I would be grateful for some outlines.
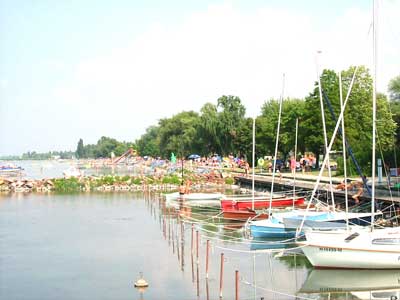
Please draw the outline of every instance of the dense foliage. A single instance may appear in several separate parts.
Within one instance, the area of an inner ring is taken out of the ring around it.
[[[109,158],[113,152],[115,156],[120,156],[130,148],[133,148],[133,143],[120,142],[115,139],[103,136],[96,144],[92,144],[84,145],[82,139],[79,140],[75,154],[77,158]]]

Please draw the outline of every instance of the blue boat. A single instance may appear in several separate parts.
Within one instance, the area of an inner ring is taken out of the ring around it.
[[[367,226],[371,225],[371,213],[355,213],[335,212],[326,212],[320,215],[308,216],[304,217],[299,215],[297,216],[285,216],[282,221],[284,224],[285,228],[299,228],[303,222],[303,228],[322,229],[333,229],[346,228],[346,224],[347,220],[350,225]],[[379,211],[374,215],[379,216],[383,213]]]
[[[267,219],[263,220],[253,221],[250,224],[250,228],[251,236],[257,238],[282,238],[282,239],[295,237],[296,233],[296,229],[286,229],[283,222],[282,217],[284,216],[279,216],[281,214],[276,214],[278,216],[272,215]]]

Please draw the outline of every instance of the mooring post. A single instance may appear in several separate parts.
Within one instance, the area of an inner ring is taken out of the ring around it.
[[[237,269],[235,272],[235,300],[239,300],[239,272]]]
[[[206,278],[208,278],[209,262],[209,245],[210,241],[208,239],[206,242]]]
[[[168,217],[168,240],[170,243],[171,237],[171,218],[170,213],[170,209],[169,206],[167,211]]]
[[[192,255],[194,253],[193,249],[194,237],[194,225],[192,222],[191,233],[191,251]]]
[[[221,253],[220,271],[220,298],[222,298],[223,281],[223,276],[224,260],[224,253]]]
[[[196,230],[196,263],[199,264],[199,232],[200,231]]]

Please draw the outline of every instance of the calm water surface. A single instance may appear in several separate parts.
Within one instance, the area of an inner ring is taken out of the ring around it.
[[[358,271],[312,270],[302,254],[285,253],[280,250],[265,250],[266,246],[244,238],[242,229],[226,229],[227,222],[220,221],[220,226],[211,225],[218,220],[212,217],[218,213],[217,209],[188,207],[179,210],[189,222],[183,225],[174,207],[166,206],[162,195],[148,195],[128,193],[92,193],[68,195],[38,194],[24,194],[0,195],[0,299],[197,299],[219,299],[220,257],[224,252],[223,299],[235,299],[235,270],[239,270],[239,299],[287,299],[345,299],[391,299],[387,298],[371,298],[371,289],[380,291],[383,284],[388,288],[399,288],[399,271],[379,271],[368,273]],[[151,285],[142,293],[132,285],[139,277],[139,272],[143,272],[144,277]],[[210,240],[209,278],[205,273],[206,240]],[[199,254],[196,258],[196,234],[199,230]],[[192,222],[202,222],[193,226],[193,251],[191,251],[192,239]],[[391,296],[396,295],[397,291],[391,291]]]
[[[22,171],[14,175],[15,178],[22,179],[32,179],[55,178],[59,178],[64,177],[63,172],[69,168],[78,166],[78,160],[59,160],[61,161],[53,160],[22,160],[20,161],[2,161],[0,164],[5,165],[11,164],[22,167],[24,169]],[[107,175],[111,174],[118,175],[135,175],[139,172],[135,166],[118,165],[116,166],[103,167],[93,168],[87,168],[81,169],[85,176],[94,175],[98,176],[103,175]]]

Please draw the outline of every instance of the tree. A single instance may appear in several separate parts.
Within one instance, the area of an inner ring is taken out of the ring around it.
[[[394,143],[397,149],[400,147],[400,75],[391,80],[389,84],[389,88],[390,100],[390,107],[392,115],[393,120],[397,126],[393,143]],[[392,155],[393,159],[392,163],[390,164],[394,165],[394,155]],[[400,157],[396,157],[399,161]],[[397,153],[397,155],[400,155],[400,153]]]
[[[355,79],[344,114],[345,128],[346,137],[360,165],[366,173],[370,171],[371,161],[371,155],[370,151],[372,139],[372,79],[367,68],[360,66],[357,71]],[[316,86],[313,92],[306,98],[304,116],[301,125],[301,130],[304,135],[303,140],[308,150],[313,152],[317,155],[324,152],[324,145],[322,121],[318,86]],[[377,131],[382,149],[390,149],[392,146],[391,140],[395,127],[389,112],[387,98],[380,94],[377,98]],[[338,77],[334,71],[330,70],[324,70],[321,76],[321,85],[324,92],[330,100],[334,114],[338,117],[340,113],[339,84]],[[325,102],[324,109],[328,142],[330,142],[336,123],[331,116],[331,115]],[[347,70],[342,72],[342,76],[343,95],[346,96],[350,86],[351,80],[356,67],[352,67]],[[337,134],[336,143],[333,148],[341,149],[341,140]]]
[[[221,145],[218,134],[218,128],[220,127],[218,113],[216,105],[210,103],[206,103],[201,109],[201,113],[199,121],[198,132],[198,138],[202,141],[203,147],[202,151],[200,148],[197,152],[203,155],[206,155],[210,153],[215,153],[220,151]]]
[[[199,121],[199,117],[198,113],[191,111],[187,112],[182,112],[170,118],[162,119],[159,122],[159,142],[160,152],[163,157],[169,157],[171,152],[185,156],[189,154],[197,147],[196,134]]]
[[[159,126],[154,125],[147,128],[145,134],[144,134],[135,142],[137,149],[137,150],[141,156],[149,156],[156,157],[162,155],[160,154],[159,143]]]
[[[86,157],[85,156],[84,146],[83,141],[81,137],[78,142],[77,148],[75,154],[75,155],[78,159]]]
[[[388,88],[390,95],[390,100],[399,102],[400,100],[400,75],[390,80]]]
[[[119,143],[116,139],[103,136],[100,139],[97,143],[94,152],[95,157],[98,158],[106,158],[110,157],[112,151],[113,153],[117,147],[118,147]]]
[[[236,136],[233,142],[234,150],[238,157],[244,157],[248,160],[250,164],[253,164],[252,159],[253,142],[252,137],[253,118],[246,118],[238,127]],[[256,144],[255,150],[256,150],[255,156],[257,157],[258,148]],[[257,143],[257,139],[256,142]]]
[[[246,111],[245,107],[241,103],[240,97],[233,96],[223,96],[218,99],[217,107],[222,109],[218,114],[219,121],[217,131],[217,135],[220,142],[220,149],[218,149],[221,155],[229,154],[235,151],[234,146],[234,140],[237,138],[238,128],[240,128],[245,119],[244,117]]]
[[[301,119],[304,113],[305,102],[301,99],[292,99],[288,98],[283,100],[282,105],[282,110],[279,138],[278,151],[282,153],[282,158],[285,159],[289,153],[289,152],[294,151],[296,140],[296,132],[295,130],[297,118]],[[279,111],[279,101],[272,99],[269,101],[264,103],[261,110],[261,115],[256,122],[259,123],[259,128],[257,132],[257,141],[260,141],[260,147],[264,150],[264,154],[268,154],[273,155],[275,150]],[[302,139],[298,138],[299,145],[304,145]]]

